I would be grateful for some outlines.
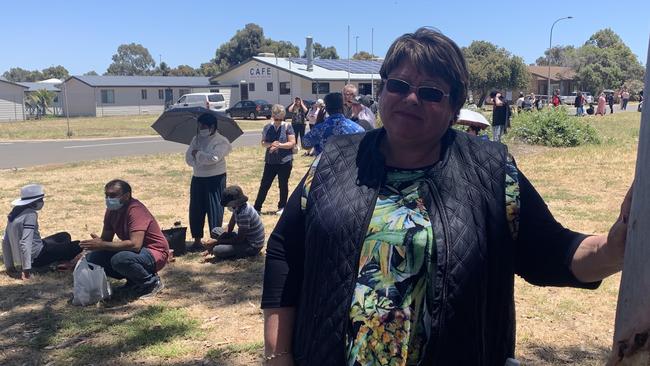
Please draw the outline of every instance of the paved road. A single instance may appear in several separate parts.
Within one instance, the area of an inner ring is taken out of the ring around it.
[[[80,139],[71,140],[27,141],[22,142],[0,141],[0,169],[22,168],[31,166],[51,164],[57,164],[91,160],[105,159],[114,157],[164,153],[185,152],[187,145],[165,141],[157,137],[150,137],[84,140]],[[247,131],[233,143],[233,147],[246,146],[253,146],[259,144],[260,138],[260,131]]]

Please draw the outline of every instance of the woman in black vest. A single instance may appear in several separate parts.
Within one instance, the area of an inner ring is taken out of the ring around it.
[[[268,241],[262,303],[265,319],[265,359],[267,365],[503,365],[514,356],[514,277],[516,273],[533,284],[595,288],[601,279],[621,269],[630,194],[626,199],[620,217],[607,235],[588,236],[566,229],[556,222],[538,193],[514,164],[504,145],[484,140],[450,128],[466,100],[469,77],[463,54],[453,41],[433,29],[423,28],[398,38],[389,49],[381,68],[380,106],[383,128],[360,134],[338,136],[331,139],[287,204],[285,211]]]

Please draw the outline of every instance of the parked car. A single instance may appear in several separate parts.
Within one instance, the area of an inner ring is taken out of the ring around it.
[[[574,105],[576,97],[577,97],[577,91],[573,91],[570,96],[562,96],[561,99],[563,103],[563,104]],[[595,102],[594,101],[593,97],[590,93],[586,92],[582,92],[583,96],[585,97],[586,101],[587,104]]]
[[[238,102],[233,106],[225,110],[225,112],[229,117],[234,118],[240,118],[257,119],[258,116],[263,116],[267,119],[271,119],[271,111],[272,105],[264,100],[244,100]]]
[[[189,93],[191,94],[186,94],[180,97],[177,102],[169,108],[197,107],[204,107],[208,109],[223,111],[226,107],[226,103],[224,97],[221,93]]]
[[[288,109],[291,104],[285,106],[286,113],[285,117],[285,121],[287,120],[291,120],[293,117],[293,112],[290,112]],[[303,100],[304,103],[307,108],[307,112],[315,102],[314,100]],[[305,114],[307,113],[306,111]]]

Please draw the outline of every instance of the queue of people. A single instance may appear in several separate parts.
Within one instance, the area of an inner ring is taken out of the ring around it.
[[[589,235],[567,229],[554,219],[545,202],[502,145],[452,129],[468,94],[469,75],[463,53],[453,40],[434,29],[424,28],[398,37],[390,47],[380,70],[380,111],[384,128],[365,130],[358,121],[370,121],[362,117],[369,107],[356,102],[356,88],[346,86],[342,93],[329,93],[312,114],[314,125],[300,140],[317,154],[305,177],[289,197],[288,187],[296,146],[295,123],[284,123],[285,107],[273,105],[272,120],[262,131],[261,146],[265,149],[264,170],[257,198],[252,206],[239,186],[226,186],[225,157],[231,149],[219,137],[216,120],[199,116],[197,133],[185,156],[193,171],[190,216],[196,218],[192,236],[211,254],[225,259],[258,255],[264,243],[264,229],[259,214],[273,180],[278,177],[280,196],[276,213],[282,214],[268,240],[261,307],[264,312],[264,364],[269,365],[369,365],[378,364],[501,365],[514,356],[515,334],[514,275],[518,275],[534,285],[595,289],[604,278],[621,270],[633,186],[628,190],[618,217],[606,235]],[[45,196],[42,187],[24,187],[10,214],[3,244],[7,269],[17,252],[24,272],[45,255],[66,244],[63,260],[71,260],[82,249],[90,251],[88,261],[103,266],[110,277],[127,279],[123,289],[148,297],[164,288],[158,273],[168,260],[169,246],[152,214],[133,195],[129,183],[114,179],[104,186],[106,210],[101,234],[75,244],[63,233],[55,239],[39,239],[37,217]],[[500,93],[495,92],[495,135],[500,136],[505,104]],[[290,109],[295,114],[310,113],[302,101],[296,98]],[[214,238],[201,241],[206,213]],[[220,229],[224,206],[233,213],[226,229]],[[205,184],[196,178],[212,178]]]

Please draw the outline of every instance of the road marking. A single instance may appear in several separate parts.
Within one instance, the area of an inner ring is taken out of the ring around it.
[[[130,142],[108,143],[101,144],[85,145],[64,146],[63,148],[66,149],[79,148],[100,147],[107,146],[126,145],[133,144],[154,143],[159,143],[162,141],[160,140],[156,140],[152,141],[144,141]]]
[[[14,143],[0,143],[0,145],[11,145]]]

